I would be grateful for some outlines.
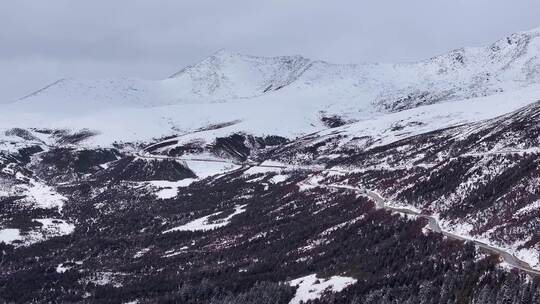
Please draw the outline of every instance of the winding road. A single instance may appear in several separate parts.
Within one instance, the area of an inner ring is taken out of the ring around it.
[[[434,216],[423,214],[412,209],[395,207],[387,204],[387,200],[375,192],[365,189],[348,185],[339,185],[309,184],[312,186],[324,187],[338,189],[353,191],[366,196],[374,201],[377,208],[385,209],[392,212],[425,218],[428,222],[428,229],[434,232],[442,234],[450,239],[473,242],[476,246],[488,252],[500,256],[507,265],[513,268],[521,270],[533,276],[540,276],[540,271],[532,267],[526,262],[518,258],[514,255],[504,250],[474,239],[469,238],[443,230],[438,221]],[[284,169],[300,169],[319,173],[324,172],[339,172],[344,173],[344,171],[333,169],[325,169],[321,167],[315,167],[301,166],[282,164],[268,164],[253,162],[236,162],[229,160],[216,159],[194,158],[177,157],[158,155],[154,155],[146,153],[137,153],[136,157],[151,159],[173,159],[179,161],[214,162],[235,164],[246,170],[252,167]]]
[[[518,258],[514,255],[502,249],[490,245],[480,241],[462,236],[443,230],[437,220],[434,216],[427,215],[411,209],[403,208],[399,208],[387,205],[387,201],[381,196],[378,193],[357,187],[345,185],[322,185],[318,184],[313,186],[327,187],[337,189],[345,189],[354,191],[366,196],[373,200],[378,208],[385,209],[397,213],[411,215],[427,219],[428,221],[428,228],[434,232],[440,233],[449,238],[462,241],[468,241],[472,242],[481,249],[499,256],[510,266],[528,273],[535,276],[540,276],[540,270],[537,270],[532,267],[526,262]]]

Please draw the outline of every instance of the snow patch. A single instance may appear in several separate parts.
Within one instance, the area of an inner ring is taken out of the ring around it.
[[[289,285],[298,287],[295,296],[288,304],[297,304],[311,300],[319,299],[326,292],[339,292],[351,285],[355,284],[357,280],[351,277],[333,276],[328,279],[318,279],[315,274],[314,274],[289,281]]]
[[[159,188],[155,193],[156,196],[161,199],[168,199],[176,197],[178,193],[179,188],[186,187],[190,185],[198,179],[189,178],[176,181],[172,181],[158,180],[145,182],[153,188]]]
[[[288,175],[280,174],[273,176],[269,181],[275,184],[281,183],[287,180],[289,177]]]
[[[8,228],[4,229],[0,229],[0,242],[4,242],[10,244],[17,242],[19,246],[25,246],[44,241],[53,237],[61,236],[70,234],[74,231],[75,227],[73,224],[69,223],[61,219],[43,218],[45,219],[34,219],[33,221],[41,223],[41,227],[35,229],[22,234],[19,229]]]
[[[249,170],[244,171],[244,174],[249,175],[263,174],[275,172],[280,172],[284,169],[281,168],[265,167],[254,166],[248,169]]]
[[[60,264],[56,267],[56,272],[59,273],[64,273],[70,269],[72,268],[68,266],[66,266],[62,263]]]
[[[17,192],[20,192],[26,196],[25,200],[30,201],[34,206],[39,208],[50,209],[57,208],[60,210],[62,210],[64,204],[67,200],[67,198],[55,191],[53,187],[47,185],[34,179],[30,178],[28,184],[18,185],[15,187]],[[24,179],[26,177],[17,177],[20,179]]]
[[[518,210],[516,213],[517,216],[526,214],[527,213],[536,210],[540,209],[540,201],[536,201]]]
[[[164,255],[161,257],[165,258],[168,258],[176,256],[181,254],[185,252],[185,251],[190,248],[188,246],[184,246],[177,250],[170,250],[166,251]]]
[[[228,216],[224,218],[213,221],[210,221],[209,219],[222,213],[222,211],[214,213],[192,221],[186,224],[162,232],[162,234],[178,231],[204,231],[211,230],[223,227],[229,224],[231,220],[234,216],[242,213],[246,211],[246,205],[239,205],[241,206],[236,206],[234,212]]]
[[[139,258],[143,256],[151,250],[151,248],[144,248],[136,252],[133,256],[134,259]]]
[[[71,234],[75,229],[75,225],[69,223],[64,220],[60,219],[45,218],[43,219],[35,219],[33,220],[42,224],[42,226],[40,229],[29,232],[27,237],[25,239],[25,243],[30,244],[46,240],[53,237],[61,236]]]
[[[0,243],[3,242],[7,244],[10,244],[15,241],[23,239],[22,238],[22,237],[19,229],[12,229],[9,228],[5,229],[0,229]]]
[[[240,167],[240,166],[233,163],[222,161],[197,161],[185,160],[186,163],[189,169],[193,171],[198,178],[202,179],[213,176],[229,172],[236,169]]]

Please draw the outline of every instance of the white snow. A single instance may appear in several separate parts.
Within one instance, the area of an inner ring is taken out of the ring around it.
[[[275,184],[277,184],[285,181],[290,177],[287,175],[283,174],[279,174],[274,176],[273,176],[269,181]]]
[[[235,164],[226,162],[222,162],[194,161],[187,160],[186,162],[190,170],[192,170],[199,179],[202,179],[231,171],[240,167],[240,166]]]
[[[317,186],[311,184],[303,183],[299,183],[298,185],[300,193],[301,192],[307,191],[317,188]]]
[[[532,211],[540,209],[540,200],[527,205],[516,212],[516,215],[522,215]]]
[[[46,240],[53,237],[67,235],[72,233],[75,229],[76,226],[61,219],[44,218],[42,219],[34,219],[34,221],[41,223],[42,227],[37,230],[30,231],[27,237],[25,237],[25,243],[30,244]]]
[[[233,213],[224,218],[220,219],[210,222],[209,218],[216,216],[224,212],[221,211],[214,213],[192,221],[184,225],[173,228],[162,232],[163,234],[166,233],[178,231],[204,231],[211,230],[223,227],[229,224],[231,220],[234,216],[242,213],[246,211],[246,205],[240,205],[235,207],[235,209]]]
[[[19,229],[9,228],[0,229],[0,242],[4,242],[10,244],[15,241],[19,241],[21,242],[19,246],[26,246],[49,239],[53,237],[65,235],[72,233],[76,229],[74,225],[61,219],[44,218],[42,219],[34,219],[33,221],[41,223],[40,228],[35,228],[22,234]]]
[[[151,250],[151,248],[144,248],[136,252],[133,256],[133,258],[139,258],[143,256]]]
[[[185,252],[185,251],[190,248],[186,246],[184,246],[179,249],[180,250],[169,250],[165,252],[165,255],[163,255],[163,258],[168,258],[176,256],[181,254]]]
[[[317,278],[316,273],[287,282],[292,286],[297,286],[298,288],[294,297],[288,304],[297,304],[310,300],[318,299],[326,292],[339,292],[351,285],[357,283],[356,279],[349,277],[337,276],[333,276],[328,279]]]
[[[517,246],[514,245],[513,248],[514,255],[520,259],[521,260],[526,262],[533,268],[537,270],[540,270],[540,248],[527,248],[523,248],[517,249]]]
[[[24,200],[31,203],[35,207],[48,209],[57,208],[61,210],[67,198],[55,191],[53,187],[49,186],[44,183],[30,177],[28,184],[20,184],[15,186],[15,192],[28,196]]]
[[[264,174],[272,172],[279,172],[283,170],[284,169],[278,168],[262,167],[258,166],[254,166],[248,169],[249,170],[244,171],[244,174],[249,175]]]
[[[159,189],[155,193],[158,198],[163,199],[168,199],[176,197],[178,194],[178,189],[182,187],[186,187],[198,179],[187,178],[189,179],[185,179],[177,181],[172,181],[158,180],[145,182],[150,186]]]
[[[56,272],[59,273],[64,273],[70,269],[72,268],[67,266],[66,266],[62,263],[60,264],[56,267]]]
[[[424,106],[398,112],[374,116],[349,125],[320,132],[324,136],[346,135],[347,137],[341,140],[341,146],[353,142],[351,138],[362,136],[368,136],[376,140],[374,146],[384,145],[404,138],[448,127],[471,122],[475,122],[496,117],[510,112],[525,106],[540,99],[540,85],[531,85],[530,87],[501,93],[485,97],[472,98]],[[392,130],[392,126],[402,125],[403,129]],[[366,144],[358,141],[356,145]]]
[[[0,242],[3,242],[7,244],[10,244],[15,241],[23,239],[22,238],[19,229],[13,229],[7,228],[5,229],[0,229]]]

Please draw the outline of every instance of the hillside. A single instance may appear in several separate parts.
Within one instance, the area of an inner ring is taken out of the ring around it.
[[[111,79],[107,80],[64,79],[0,108],[0,302],[17,303],[269,303],[390,303],[461,304],[540,303],[540,37],[540,29],[511,35],[488,46],[458,49],[420,62],[401,64],[362,64],[340,65],[294,56],[264,58],[222,50],[162,80]]]

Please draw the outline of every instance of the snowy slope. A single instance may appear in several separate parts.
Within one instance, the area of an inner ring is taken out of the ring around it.
[[[264,93],[280,89],[296,81],[312,64],[311,60],[298,56],[288,56],[269,58],[244,55],[230,52],[226,50],[221,50],[197,64],[184,69],[163,81],[165,87],[176,93],[176,100],[184,100],[189,96],[197,97],[201,99],[222,100],[241,98],[248,98],[260,95]]]
[[[5,130],[15,127],[81,130],[90,129],[100,134],[86,142],[90,145],[109,145],[114,142],[148,141],[158,137],[187,133],[212,125],[235,121],[233,125],[218,131],[222,135],[241,131],[257,135],[275,134],[291,138],[325,129],[321,116],[336,115],[347,121],[360,121],[362,125],[373,126],[372,121],[391,122],[400,117],[403,110],[413,109],[418,120],[429,120],[436,124],[419,129],[426,130],[491,117],[502,114],[499,110],[510,111],[540,98],[540,91],[536,87],[540,80],[540,29],[511,35],[485,47],[463,48],[423,61],[405,64],[367,64],[341,65],[307,59],[299,56],[265,58],[239,54],[222,50],[164,80],[152,81],[131,79],[85,80],[64,79],[10,104],[2,105],[0,111],[4,113],[0,129]],[[493,111],[489,100],[484,100],[473,115],[462,107],[469,99],[476,100],[480,97],[490,97],[498,104]],[[459,106],[436,106],[449,101],[462,101]],[[199,136],[209,139],[216,136],[215,131]],[[437,105],[414,111],[420,105]],[[496,96],[511,98],[510,102],[502,100]],[[361,134],[366,129],[362,127],[355,130]],[[439,120],[439,116],[453,118]],[[425,112],[430,116],[423,119]]]

